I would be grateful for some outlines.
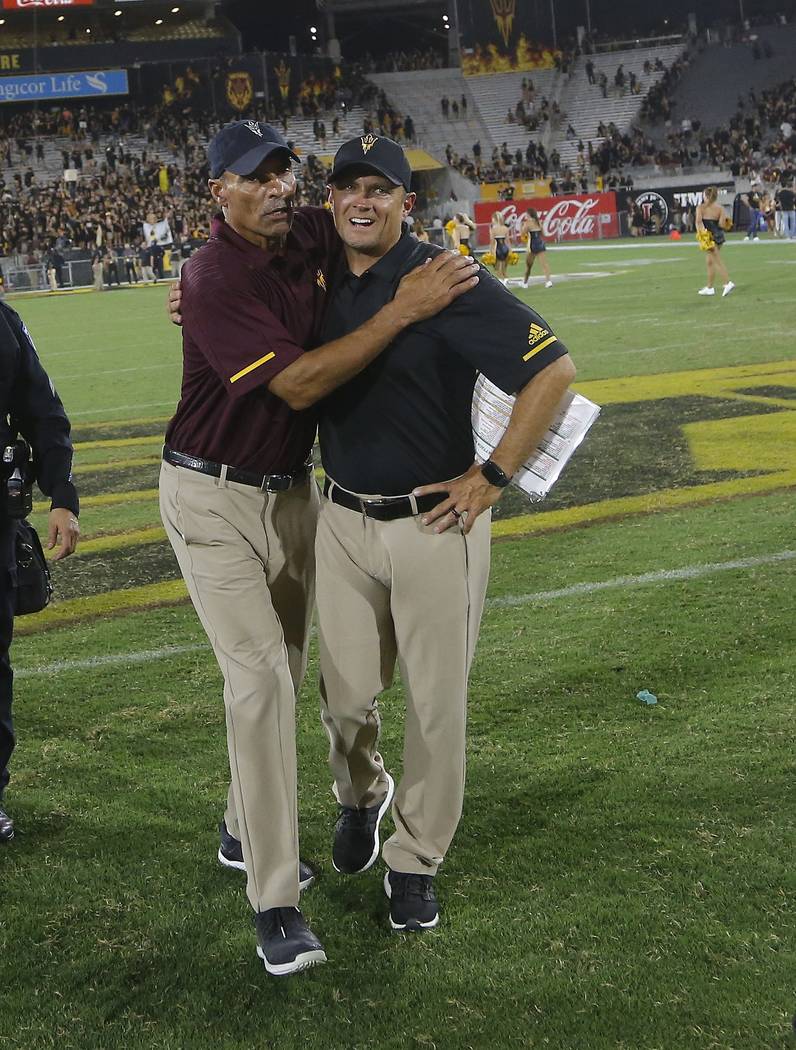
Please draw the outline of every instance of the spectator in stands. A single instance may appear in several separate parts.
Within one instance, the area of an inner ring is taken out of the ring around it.
[[[595,69],[593,61],[589,57],[585,64],[585,70],[587,75],[588,81],[590,85],[594,85],[596,81],[595,78]]]
[[[441,100],[441,109],[443,117],[447,119],[449,115],[450,104],[449,100],[447,96],[443,96]]]

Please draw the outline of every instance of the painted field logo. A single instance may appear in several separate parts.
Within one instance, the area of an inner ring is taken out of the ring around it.
[[[668,205],[664,197],[660,194],[654,191],[645,191],[636,196],[636,203],[640,210],[644,219],[645,223],[649,223],[653,215],[659,215],[663,226],[667,222],[669,211]]]

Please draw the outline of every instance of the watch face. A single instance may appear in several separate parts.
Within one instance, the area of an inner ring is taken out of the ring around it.
[[[506,476],[502,469],[490,460],[488,460],[482,465],[481,469],[483,474],[489,483],[497,487],[502,488],[506,487],[510,482],[510,478]]]

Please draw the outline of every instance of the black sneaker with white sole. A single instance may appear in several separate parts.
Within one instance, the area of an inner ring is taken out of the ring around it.
[[[0,843],[11,841],[14,837],[14,825],[12,820],[2,808],[0,808]]]
[[[439,908],[433,885],[433,876],[398,872],[389,869],[384,878],[385,893],[390,901],[390,926],[395,931],[418,931],[437,927],[439,920]]]
[[[241,871],[245,871],[241,842],[229,833],[224,820],[219,826],[220,836],[220,844],[217,856],[220,864],[225,867]],[[299,861],[299,887],[301,891],[307,889],[315,880],[315,874],[312,868],[304,862]]]
[[[312,932],[298,908],[286,907],[266,910],[255,914],[255,925],[258,943],[257,953],[269,975],[286,976],[326,962],[327,958],[321,943]]]
[[[387,791],[384,799],[380,804],[369,807],[358,808],[341,806],[335,829],[333,848],[333,865],[338,872],[346,874],[356,874],[369,869],[376,861],[380,849],[379,826],[392,800],[394,793],[394,782],[390,774],[385,773],[387,780]]]

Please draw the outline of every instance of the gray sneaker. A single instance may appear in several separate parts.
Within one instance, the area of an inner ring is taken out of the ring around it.
[[[394,780],[389,774],[385,773],[387,780],[387,791],[382,803],[369,807],[358,808],[341,806],[335,829],[332,858],[335,871],[346,874],[357,874],[370,868],[376,861],[380,849],[379,826],[394,796]]]
[[[261,958],[268,973],[277,976],[284,976],[299,972],[327,961],[325,952],[320,942],[310,929],[298,908],[287,907],[269,909],[255,914],[255,925],[257,936],[257,955]]]
[[[245,871],[241,842],[229,833],[224,820],[219,824],[220,844],[217,856],[220,864],[225,867],[241,871]],[[315,880],[314,870],[305,862],[299,861],[299,885],[300,891],[307,889]]]

